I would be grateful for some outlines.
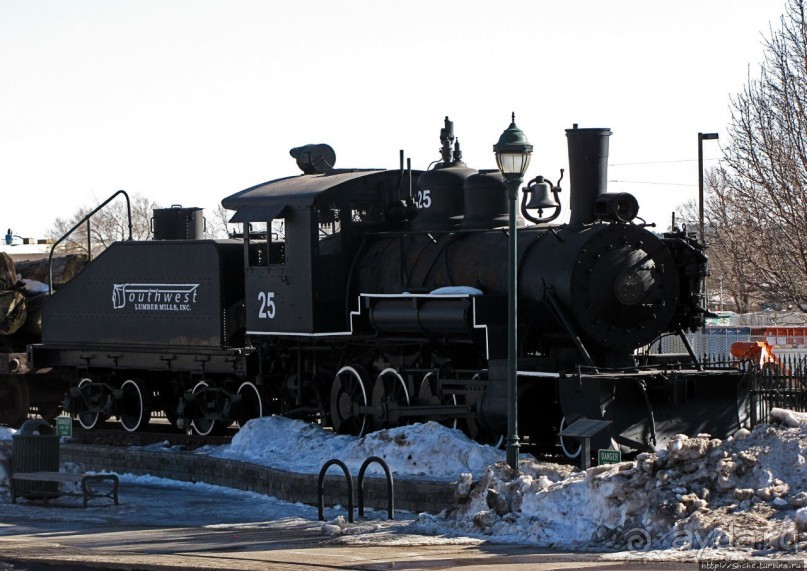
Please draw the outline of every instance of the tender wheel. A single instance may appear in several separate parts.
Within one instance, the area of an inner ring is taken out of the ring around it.
[[[146,399],[147,389],[144,383],[139,380],[128,379],[122,384],[121,389],[122,397],[119,405],[120,409],[118,416],[119,420],[126,431],[131,432],[141,430],[148,424],[151,414]]]
[[[566,457],[572,459],[577,458],[580,454],[582,449],[582,445],[572,439],[562,437],[559,437],[561,447],[563,452]],[[561,420],[559,430],[560,433],[568,426],[565,415]]]
[[[410,397],[404,380],[396,370],[391,368],[386,368],[378,376],[375,382],[372,395],[372,406],[377,408],[377,412],[373,414],[374,425],[376,429],[404,424],[396,420],[391,420],[386,405],[395,405],[407,407],[410,405]]]
[[[366,374],[361,367],[355,367],[345,366],[337,372],[332,386],[330,403],[331,417],[334,431],[338,433],[360,435],[364,433],[367,419],[367,415],[363,413],[354,413],[354,405],[367,407],[368,401],[365,385]]]
[[[82,378],[78,385],[78,388],[81,394],[81,409],[87,409],[99,407],[105,391],[103,386],[93,384],[92,380],[88,378]],[[105,420],[99,412],[92,412],[88,410],[75,415],[81,427],[87,430],[90,430],[96,427]]]
[[[27,381],[23,378],[15,376],[7,376],[0,380],[0,424],[17,425],[25,421],[27,417],[30,404],[30,395]]]
[[[251,382],[244,382],[239,387],[237,393],[241,398],[238,406],[236,410],[236,420],[240,428],[243,427],[249,420],[263,416],[263,405],[261,395],[257,386]]]
[[[422,379],[418,393],[418,400],[425,405],[441,405],[439,404],[457,405],[457,399],[455,394],[439,395],[439,387],[437,377],[434,372],[429,372]],[[459,420],[455,417],[441,417],[427,418],[423,420],[434,420],[450,428],[457,429]]]
[[[210,387],[206,381],[199,381],[194,387],[192,391],[196,398],[197,406],[197,413],[205,416],[215,414],[218,409],[217,404],[218,392],[206,390]],[[220,422],[211,418],[203,417],[205,418],[196,418],[191,421],[191,426],[198,435],[207,436],[221,431],[222,427]]]

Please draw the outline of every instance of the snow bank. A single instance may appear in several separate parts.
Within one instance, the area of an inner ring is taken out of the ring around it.
[[[446,480],[453,481],[465,472],[481,475],[486,467],[503,459],[504,452],[472,441],[459,431],[448,428],[436,422],[408,425],[375,432],[362,437],[335,434],[311,423],[277,416],[252,419],[235,435],[230,446],[208,447],[198,450],[212,456],[252,462],[280,469],[304,473],[318,473],[324,463],[335,457],[346,463],[355,474],[367,457],[376,456],[383,458],[395,476],[416,476],[422,479]],[[374,464],[368,468],[368,473],[381,473],[381,468]]]
[[[799,412],[777,408],[773,408],[771,411],[771,418],[776,422],[792,428],[797,428],[801,426],[807,426],[807,413]]]
[[[49,286],[45,283],[36,280],[21,278],[20,274],[18,274],[18,284],[22,284],[23,288],[26,292],[30,294],[43,293],[47,293],[50,291]]]
[[[752,432],[742,430],[724,442],[704,434],[692,439],[679,434],[662,452],[640,454],[635,461],[597,467],[566,475],[562,467],[523,461],[519,475],[502,463],[489,467],[483,477],[474,483],[468,474],[458,483],[455,505],[438,517],[420,515],[420,529],[478,534],[498,540],[572,549],[626,549],[643,552],[651,549],[708,550],[723,548],[754,549],[761,553],[803,551],[807,546],[807,415],[784,410],[775,415],[785,426],[760,426]]]

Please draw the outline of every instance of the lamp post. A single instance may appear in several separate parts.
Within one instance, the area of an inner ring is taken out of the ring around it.
[[[704,182],[703,158],[702,141],[705,140],[718,140],[718,133],[702,133],[698,132],[698,158],[699,180],[699,237],[701,242],[704,242],[705,238],[704,225]]]
[[[506,446],[506,459],[509,466],[518,470],[519,451],[517,391],[517,226],[517,211],[516,207],[518,192],[528,166],[533,148],[522,131],[516,126],[513,112],[511,124],[502,134],[493,148],[499,168],[503,175],[508,194],[509,206],[508,280],[508,353],[507,376],[507,402],[508,432]]]

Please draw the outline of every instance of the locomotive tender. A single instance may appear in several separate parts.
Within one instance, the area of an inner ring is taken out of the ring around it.
[[[177,426],[206,436],[229,424],[275,413],[322,423],[341,433],[355,433],[431,419],[461,428],[480,441],[494,441],[506,432],[507,194],[499,171],[476,171],[464,163],[448,117],[441,132],[441,161],[429,171],[401,169],[335,169],[335,152],[327,145],[310,145],[290,151],[303,173],[254,186],[222,200],[244,232],[230,240],[204,240],[171,227],[155,231],[154,240],[116,242],[49,300],[44,310],[42,341],[29,347],[30,366],[71,383],[63,405],[87,429],[114,415],[128,432],[143,428],[154,410],[162,409]],[[697,329],[704,322],[703,284],[707,267],[702,245],[681,230],[656,236],[637,216],[638,205],[632,195],[606,193],[609,129],[568,129],[571,219],[557,225],[559,187],[537,177],[523,190],[522,215],[535,223],[518,229],[518,369],[520,433],[529,445],[551,446],[561,428],[579,417],[612,421],[595,445],[651,449],[677,433],[731,434],[740,424],[741,377],[735,369],[705,369],[694,355],[653,356],[641,351],[661,336]],[[566,453],[573,454],[571,443],[561,442]]]

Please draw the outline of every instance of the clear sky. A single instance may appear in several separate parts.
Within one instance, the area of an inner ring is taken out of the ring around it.
[[[305,2],[237,0],[0,0],[0,227],[24,236],[43,237],[56,217],[69,217],[78,207],[95,205],[120,188],[145,195],[160,203],[213,208],[224,197],[255,184],[299,172],[287,150],[308,143],[328,143],[336,150],[337,166],[397,168],[400,148],[418,169],[439,158],[439,132],[446,114],[452,119],[469,167],[495,168],[492,146],[509,123],[511,111],[535,148],[528,178],[543,174],[554,181],[567,162],[565,130],[573,125],[611,128],[609,190],[633,192],[640,201],[640,216],[666,226],[676,205],[697,198],[697,132],[719,132],[721,142],[704,141],[705,166],[714,165],[726,136],[730,97],[742,89],[750,73],[755,76],[762,57],[762,41],[784,10],[784,0],[514,0],[447,2],[436,0],[309,0]]]

